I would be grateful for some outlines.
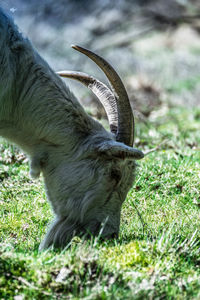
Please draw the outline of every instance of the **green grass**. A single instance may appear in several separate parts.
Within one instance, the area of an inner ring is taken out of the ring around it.
[[[185,90],[185,91],[189,91],[193,90],[199,85],[200,81],[200,76],[193,76],[195,77],[188,78],[184,80],[180,80],[175,82],[176,83],[171,83],[167,89],[170,92],[174,92],[179,93]]]
[[[136,145],[145,151],[160,145],[159,149],[147,155],[139,164],[137,178],[125,201],[122,211],[121,229],[119,239],[103,242],[96,239],[88,241],[75,237],[65,250],[61,252],[57,251],[38,252],[38,246],[52,217],[51,209],[46,200],[42,179],[34,181],[28,176],[29,169],[26,158],[14,147],[2,141],[0,151],[0,298],[8,300],[20,295],[22,299],[182,299],[200,299],[200,150],[200,110],[187,110],[179,108],[173,108],[161,107],[151,118],[147,125],[138,123]]]

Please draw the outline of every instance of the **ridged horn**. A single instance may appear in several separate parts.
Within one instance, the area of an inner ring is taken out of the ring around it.
[[[110,83],[116,100],[118,113],[118,131],[116,136],[116,140],[125,144],[129,146],[133,146],[134,136],[134,119],[128,96],[125,88],[119,76],[112,66],[104,59],[98,55],[86,49],[76,45],[72,45],[72,48],[86,55],[92,60],[100,67],[107,77]]]
[[[72,79],[76,80],[80,82],[90,89],[91,89],[94,94],[95,94],[102,104],[106,112],[108,119],[111,132],[116,135],[117,131],[118,121],[118,116],[116,100],[113,94],[107,86],[98,80],[93,77],[81,72],[69,71],[60,71],[56,73],[63,77]]]

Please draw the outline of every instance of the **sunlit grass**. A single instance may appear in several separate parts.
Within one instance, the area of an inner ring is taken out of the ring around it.
[[[15,296],[22,296],[26,299],[153,299],[198,299],[200,295],[200,248],[200,136],[199,131],[200,125],[199,110],[188,110],[177,108],[162,108],[152,115],[147,125],[138,124],[136,145],[146,151],[159,145],[159,149],[147,155],[139,165],[136,181],[131,189],[123,206],[120,235],[118,239],[104,242],[97,239],[86,241],[75,237],[70,245],[62,252],[56,251],[38,252],[38,246],[52,217],[50,206],[46,200],[42,178],[38,180],[32,180],[29,175],[29,167],[26,158],[15,148],[2,141],[1,147],[0,176],[0,294],[2,299],[11,299]]]

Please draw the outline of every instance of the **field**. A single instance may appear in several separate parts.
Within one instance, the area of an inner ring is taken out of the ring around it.
[[[139,162],[136,179],[123,205],[119,238],[104,242],[98,237],[87,240],[76,237],[61,251],[52,249],[39,253],[38,248],[53,217],[51,208],[46,198],[42,176],[36,180],[31,179],[27,157],[16,147],[1,138],[0,143],[0,300],[66,299],[103,300],[163,300],[200,300],[200,96],[200,44],[199,1],[150,0],[140,1],[115,1],[29,0],[1,1],[1,6],[7,9],[14,18],[22,31],[27,34],[34,45],[55,71],[66,69],[79,70],[95,76],[102,81],[106,80],[95,64],[82,57],[70,48],[70,44],[78,44],[96,51],[110,62],[117,70],[125,83],[136,117],[136,135],[135,146],[148,154]],[[69,80],[67,83],[90,114],[98,119],[108,128],[102,108],[97,107],[97,100],[82,86]]]
[[[44,252],[38,252],[38,246],[52,217],[51,209],[45,197],[45,193],[42,179],[34,181],[29,177],[29,167],[26,157],[13,146],[2,140],[0,147],[0,287],[1,299],[125,299],[200,299],[200,170],[200,110],[175,107],[162,104],[146,122],[137,122],[137,134],[136,145],[145,151],[153,149],[139,164],[137,178],[125,201],[122,211],[121,227],[119,239],[103,242],[98,238],[88,241],[75,237],[63,252],[51,250]]]

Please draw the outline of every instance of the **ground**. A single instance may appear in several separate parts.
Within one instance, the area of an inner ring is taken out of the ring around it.
[[[164,114],[161,108],[148,125],[138,124],[137,136],[139,136],[137,143],[140,148],[154,148],[160,145],[160,149],[148,154],[139,166],[137,179],[129,193],[122,210],[122,219],[119,239],[105,242],[95,239],[88,242],[75,237],[65,250],[61,252],[52,250],[38,254],[38,246],[52,217],[51,210],[45,196],[42,179],[38,181],[32,181],[28,175],[29,168],[25,157],[14,148],[3,141],[1,148],[1,199],[0,203],[1,221],[0,234],[1,238],[0,279],[0,293],[3,299],[12,299],[17,295],[22,297],[18,299],[134,299],[199,299],[200,282],[199,284],[200,268],[199,236],[200,228],[199,216],[200,202],[200,184],[199,119],[200,113],[199,109],[187,110],[180,108],[169,108]]]

